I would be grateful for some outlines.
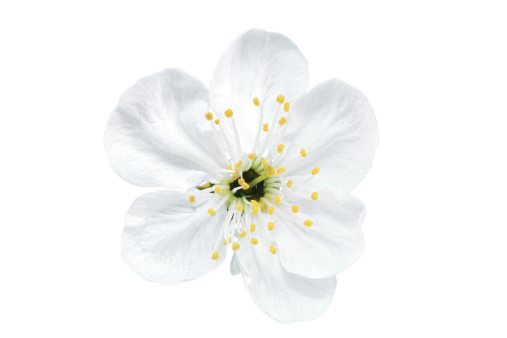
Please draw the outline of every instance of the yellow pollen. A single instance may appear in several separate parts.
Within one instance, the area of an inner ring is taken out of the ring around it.
[[[269,126],[270,125],[266,123],[266,124],[263,125],[263,131],[266,132],[268,131]]]
[[[211,121],[213,118],[213,114],[209,112],[205,114],[206,119],[209,121]]]
[[[242,161],[241,160],[237,162],[234,166],[235,168],[239,168],[242,164]]]
[[[284,125],[287,121],[285,117],[283,117],[279,120],[279,124],[281,125]]]
[[[274,200],[275,205],[279,205],[280,203],[280,197],[281,196],[277,195]]]
[[[255,159],[256,155],[255,153],[252,153],[248,155],[248,158],[252,160]]]
[[[270,246],[269,250],[273,255],[276,254],[277,251],[275,247],[274,246]]]
[[[189,195],[189,200],[191,203],[195,202],[195,197],[196,196],[192,195],[190,197]]]
[[[220,123],[220,120],[218,119],[217,119],[213,122],[217,125],[221,124]]]
[[[294,213],[298,213],[299,211],[299,209],[297,205],[293,205],[292,208],[292,212]]]
[[[285,102],[284,104],[284,108],[285,112],[288,112],[290,107],[290,103],[289,102]]]
[[[246,231],[241,231],[243,232],[239,233],[239,237],[245,237],[246,235]]]
[[[265,167],[265,174],[270,177],[272,177],[276,175],[276,171],[273,166],[269,165],[268,165],[266,166]]]
[[[241,178],[242,179],[238,179],[238,184],[243,185],[245,184],[245,180]]]
[[[318,167],[316,167],[311,171],[312,175],[316,175],[318,172],[319,174],[320,168]]]
[[[223,243],[225,245],[227,245],[227,242],[224,238]]]
[[[286,182],[287,187],[291,188],[290,187],[292,186],[293,182],[293,180],[288,180],[287,184]]]
[[[269,207],[268,210],[268,214],[273,215],[274,211],[274,207]]]
[[[256,238],[252,238],[251,241],[251,242],[253,245],[257,245],[258,244],[258,240]]]
[[[236,176],[237,175],[239,174],[239,171],[236,167],[234,171]]]
[[[306,157],[307,156],[306,151],[305,149],[301,149],[301,151],[300,152],[302,157]]]
[[[224,112],[225,116],[229,118],[233,116],[233,111],[230,109],[229,109]]]
[[[305,220],[303,224],[308,227],[311,227],[313,224],[314,223],[310,220]]]
[[[244,190],[248,190],[250,188],[249,184],[246,183],[242,185]]]
[[[261,162],[262,162],[263,166],[265,166],[265,168],[268,164],[267,160],[264,158],[263,158]]]
[[[285,146],[283,144],[279,144],[281,145],[278,145],[277,150],[280,154],[283,150]]]
[[[260,201],[259,205],[261,210],[263,211],[267,209],[267,205],[264,201]]]
[[[254,97],[253,102],[255,106],[259,106],[259,99],[256,97]]]
[[[274,223],[273,222],[269,222],[268,225],[268,230],[271,231],[274,229]]]
[[[250,226],[250,232],[254,232],[256,228],[255,224],[253,222]]]
[[[233,181],[237,179],[237,175],[234,175],[231,177]]]
[[[216,214],[216,212],[211,208],[207,210],[209,211],[207,212],[211,215],[209,216],[215,216]]]
[[[241,247],[240,246],[238,243],[233,243],[232,246],[232,250],[236,251],[237,250]]]
[[[281,174],[286,171],[285,168],[281,168],[283,167],[277,169],[277,174]]]
[[[313,192],[311,195],[311,199],[313,200],[317,200],[318,198],[318,192]]]
[[[281,104],[283,103],[285,99],[283,95],[279,94],[276,100],[276,101]]]
[[[214,190],[215,190],[215,193],[219,194],[223,191],[222,190],[221,186],[217,185]]]
[[[212,258],[213,260],[217,260],[219,256],[219,254],[216,250],[212,255]]]
[[[256,215],[259,211],[259,207],[254,207],[252,211],[252,215]]]
[[[251,200],[252,205],[253,203],[254,208],[257,207],[259,207],[259,202],[256,200]]]
[[[239,204],[236,204],[235,207],[238,211],[243,211],[243,206]]]

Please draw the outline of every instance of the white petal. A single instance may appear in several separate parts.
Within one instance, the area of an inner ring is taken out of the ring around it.
[[[123,94],[116,109],[111,115],[106,128],[104,139],[105,146],[112,167],[122,178],[131,183],[143,186],[156,186],[186,190],[199,184],[208,179],[207,173],[215,174],[219,169],[218,163],[213,155],[215,151],[211,126],[204,116],[209,108],[207,89],[201,82],[179,69],[168,69],[141,79]]]
[[[360,200],[349,194],[334,195],[330,190],[319,191],[319,197],[315,202],[309,198],[286,197],[289,203],[299,206],[299,212],[295,214],[287,208],[278,208],[275,213],[275,229],[272,233],[271,239],[278,243],[281,264],[286,270],[292,273],[310,278],[323,278],[335,275],[350,265],[360,257],[364,250],[364,238],[360,227],[364,217],[364,205]],[[313,221],[313,226],[308,227],[303,224],[306,219]]]
[[[335,276],[323,279],[309,279],[289,273],[281,266],[278,253],[274,255],[269,252],[269,247],[265,241],[260,239],[258,244],[254,247],[248,240],[242,239],[240,249],[236,253],[244,282],[256,306],[267,315],[280,322],[291,322],[309,320],[316,318],[326,311],[333,297],[336,286],[336,280]]]
[[[225,245],[218,245],[219,258],[215,260],[211,259],[225,216],[225,207],[218,211],[212,218],[207,211],[210,207],[210,201],[212,194],[197,195],[194,203],[189,202],[188,195],[173,191],[159,191],[146,194],[136,199],[127,213],[125,220],[125,227],[122,236],[122,256],[127,265],[136,273],[147,280],[167,284],[174,284],[194,279],[203,275],[218,267],[224,260],[226,253]]]
[[[270,124],[274,113],[279,105],[276,101],[278,95],[283,94],[287,101],[292,102],[306,91],[308,84],[308,65],[306,59],[295,44],[282,34],[253,29],[241,35],[231,44],[217,64],[210,86],[210,99],[214,111],[221,114],[228,109],[232,109],[241,131],[242,142],[248,149],[252,143],[258,124],[258,119],[253,102],[253,97],[258,97],[264,108],[264,121]]]
[[[311,176],[310,171],[317,166],[321,168],[320,172],[312,179],[311,186],[315,189],[323,187],[341,191],[351,191],[364,177],[371,167],[378,142],[378,126],[372,109],[365,95],[355,88],[338,79],[331,79],[320,84],[303,96],[294,104],[292,114],[288,122],[288,129],[284,141],[290,144],[287,154],[280,166],[284,166],[291,158],[300,157],[300,149],[306,149],[307,157],[301,160],[298,165],[287,168],[286,177],[292,179],[297,182]]]

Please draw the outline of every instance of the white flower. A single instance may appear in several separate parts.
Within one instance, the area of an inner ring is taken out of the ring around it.
[[[255,304],[264,312],[278,321],[287,322],[312,319],[323,313],[331,301],[336,285],[335,275],[355,261],[363,252],[363,237],[360,227],[364,212],[364,204],[349,193],[365,176],[371,165],[378,142],[377,124],[371,107],[363,94],[343,81],[333,79],[323,82],[305,94],[308,82],[307,61],[294,43],[283,35],[259,30],[250,30],[233,42],[219,62],[208,90],[201,82],[179,69],[168,69],[140,80],[123,94],[116,109],[111,115],[105,133],[105,145],[113,169],[125,180],[136,185],[174,189],[148,193],[135,200],[126,216],[122,242],[122,258],[135,273],[151,281],[169,284],[192,280],[216,268],[224,261],[228,247],[234,251],[231,263],[231,274],[240,273]]]

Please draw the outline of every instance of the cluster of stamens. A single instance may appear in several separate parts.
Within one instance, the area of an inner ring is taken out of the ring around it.
[[[285,101],[284,95],[279,95],[276,100],[279,104],[271,125],[263,121],[263,107],[258,98],[254,98],[253,102],[259,115],[259,122],[253,147],[250,153],[244,152],[241,145],[238,129],[231,109],[225,110],[224,115],[229,121],[234,132],[235,145],[229,140],[222,127],[219,119],[214,119],[213,114],[209,112],[204,115],[210,123],[218,145],[224,166],[221,177],[213,182],[208,182],[198,187],[198,192],[194,195],[189,196],[189,202],[194,203],[201,194],[213,194],[217,195],[209,203],[208,213],[212,218],[220,208],[226,208],[227,212],[211,258],[215,260],[220,256],[217,250],[219,244],[230,245],[233,251],[240,249],[238,238],[248,237],[250,243],[255,246],[259,241],[259,236],[268,243],[269,251],[276,255],[277,249],[270,241],[270,232],[276,228],[273,217],[275,212],[301,226],[308,227],[313,225],[313,221],[299,217],[299,207],[291,204],[284,200],[284,196],[289,195],[308,198],[312,200],[318,200],[318,192],[295,192],[290,188],[309,182],[320,170],[319,166],[314,168],[307,179],[296,183],[291,180],[284,180],[284,173],[289,169],[307,156],[306,150],[301,148],[299,157],[286,161],[286,167],[277,167],[277,163],[285,156],[288,147],[281,143],[286,130],[290,112],[290,103]],[[281,117],[282,110],[287,114]]]

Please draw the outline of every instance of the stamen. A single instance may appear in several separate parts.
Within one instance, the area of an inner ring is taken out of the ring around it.
[[[316,167],[311,171],[312,175],[316,175],[318,172],[319,174],[320,168],[318,167]]]
[[[306,157],[307,156],[306,151],[305,149],[301,149],[301,151],[300,152],[302,157]]]
[[[240,141],[238,129],[234,118],[233,115],[233,111],[230,109],[229,109],[224,112],[225,116],[231,119],[235,136],[238,153],[240,154],[242,153],[242,149]]]
[[[240,246],[239,244],[235,242],[235,243],[232,244],[232,250],[236,251],[237,250],[241,247]]]
[[[195,202],[195,197],[196,196],[192,195],[190,196],[189,197],[189,202],[191,203]]]
[[[288,180],[287,184],[286,184],[289,189],[293,184],[293,180]]]
[[[311,227],[313,224],[314,223],[310,220],[305,220],[303,224],[308,227]]]
[[[250,226],[250,232],[254,232],[256,228],[256,226],[253,222]]]
[[[274,246],[270,246],[269,250],[273,255],[276,254],[277,250]]]
[[[252,153],[248,155],[248,158],[252,160],[256,158],[256,154],[254,153]]]
[[[274,229],[274,223],[273,222],[269,222],[267,228],[268,226],[268,230],[271,231]]]
[[[256,238],[252,238],[250,242],[254,245],[257,245],[258,244],[258,240]]]
[[[267,123],[266,122],[263,126],[263,130],[264,132],[268,132],[269,128],[269,124]]]
[[[246,235],[246,231],[241,231],[243,232],[239,233],[239,237],[245,237]]]
[[[277,207],[280,203],[280,199],[281,199],[279,195],[278,194],[275,198],[274,202],[276,206],[277,204]]]
[[[317,200],[318,198],[318,192],[313,192],[311,195],[311,199],[313,200]]]
[[[281,153],[283,150],[285,146],[283,144],[279,144],[281,145],[278,145],[277,149],[278,153]]]
[[[281,174],[286,171],[285,168],[281,168],[283,167],[277,169],[277,174]]]
[[[279,124],[281,125],[284,125],[287,121],[285,117],[283,117],[279,120]]]
[[[290,107],[290,103],[289,102],[285,102],[284,104],[284,108],[285,112],[288,112]]]
[[[216,214],[216,213],[211,207],[210,209],[209,207],[208,212],[210,215],[211,216],[215,216]]]
[[[214,251],[213,255],[212,253],[212,258],[213,260],[217,260],[219,258],[219,254],[218,251]]]
[[[213,122],[217,125],[221,124],[220,123],[220,120],[218,119],[217,119]]]
[[[284,97],[284,96],[280,94],[277,98],[276,101],[281,104],[284,103],[285,98]]]
[[[213,118],[213,114],[209,112],[205,114],[206,119],[209,121],[211,121]]]
[[[231,109],[227,109],[224,113],[226,117],[231,118],[233,115],[233,111]]]
[[[253,101],[254,105],[259,106],[259,99],[256,97],[254,97]]]
[[[242,210],[243,212],[243,206],[240,204],[236,204],[235,207],[237,210],[241,212]]]
[[[293,205],[292,208],[292,212],[294,213],[298,213],[299,211],[299,209],[297,205]]]
[[[221,194],[222,190],[222,189],[220,185],[216,185],[214,191],[215,189],[215,193],[220,194]]]
[[[273,207],[269,207],[268,209],[268,213],[269,215],[273,215],[274,211],[275,208]]]

